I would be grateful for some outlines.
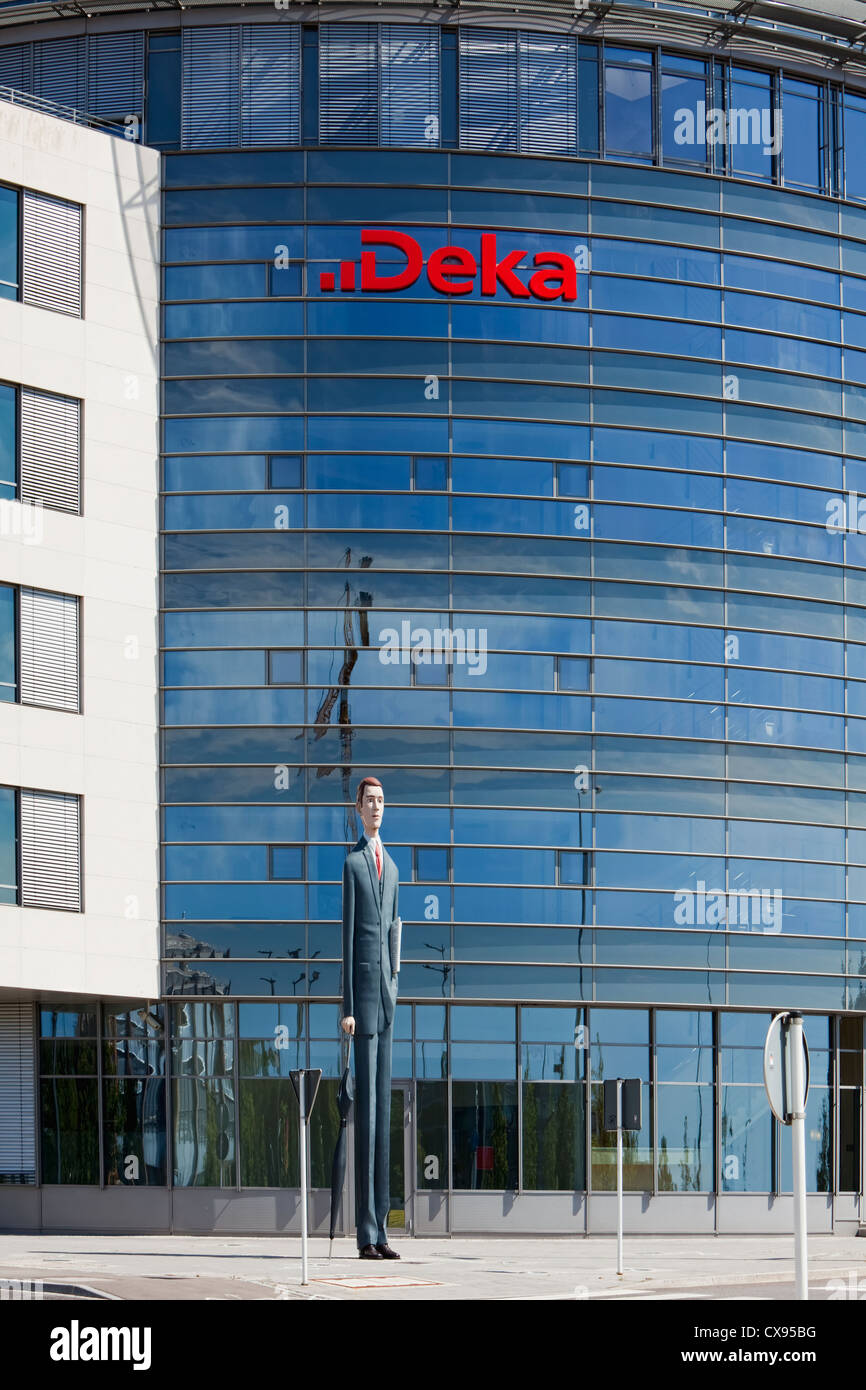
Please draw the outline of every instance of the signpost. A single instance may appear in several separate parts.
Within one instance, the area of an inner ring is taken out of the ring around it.
[[[625,1079],[603,1081],[604,1130],[616,1130],[617,1136],[617,1275],[623,1275],[623,1166],[622,1135],[623,1129],[641,1130],[641,1083],[639,1078]]]
[[[796,1299],[808,1301],[805,1138],[805,1109],[809,1086],[809,1059],[801,1012],[793,1010],[776,1015],[769,1026],[764,1049],[764,1083],[771,1109],[781,1123],[791,1127],[792,1144]]]
[[[307,1208],[307,1172],[306,1129],[315,1102],[322,1073],[322,1069],[292,1070],[290,1076],[299,1104],[299,1148],[301,1179],[301,1206],[302,1228],[301,1246],[302,1274],[301,1282],[304,1286],[309,1282],[307,1266],[308,1217]]]

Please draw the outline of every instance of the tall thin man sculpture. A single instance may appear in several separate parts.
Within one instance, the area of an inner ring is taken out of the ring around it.
[[[365,831],[348,855],[343,869],[342,932],[343,962],[343,1030],[354,1037],[355,1074],[356,1198],[357,1241],[360,1259],[400,1259],[387,1242],[386,1226],[390,1204],[390,1131],[392,1032],[397,993],[398,945],[398,869],[378,837],[384,810],[384,794],[379,778],[368,776],[361,780],[356,793],[356,803]]]

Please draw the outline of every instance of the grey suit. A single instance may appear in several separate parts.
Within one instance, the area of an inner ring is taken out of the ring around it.
[[[379,881],[374,855],[364,834],[346,857],[343,874],[343,1016],[354,1016],[356,1176],[356,1217],[358,1246],[387,1243],[386,1223],[390,1204],[390,1116],[391,1060],[394,1013],[397,995],[397,977],[392,971],[392,930],[397,919],[399,879],[397,867],[382,843],[382,877]]]

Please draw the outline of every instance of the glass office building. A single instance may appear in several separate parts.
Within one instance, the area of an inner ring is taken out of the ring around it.
[[[361,830],[352,806],[359,777],[374,771],[385,785],[384,839],[400,870],[403,958],[393,1066],[393,1221],[416,1234],[607,1231],[613,1227],[614,1136],[602,1127],[602,1080],[640,1077],[643,1127],[626,1139],[627,1224],[639,1231],[784,1230],[790,1219],[791,1137],[771,1116],[762,1084],[762,1042],[774,1011],[802,1008],[811,1055],[807,1164],[813,1229],[853,1233],[861,1220],[866,923],[866,359],[866,56],[849,42],[856,25],[801,2],[784,25],[761,3],[726,20],[693,5],[459,7],[417,20],[396,6],[195,7],[180,16],[115,4],[103,15],[29,27],[25,5],[5,9],[0,82],[110,118],[163,152],[163,997],[152,1001],[47,997],[40,1001],[41,1184],[147,1187],[140,1223],[186,1230],[284,1231],[297,1224],[297,1111],[288,1070],[321,1066],[324,1078],[311,1129],[314,1225],[325,1226],[339,1072],[340,880],[343,858]]]

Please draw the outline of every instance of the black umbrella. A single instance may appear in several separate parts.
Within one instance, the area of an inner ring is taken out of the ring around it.
[[[337,1104],[340,1115],[340,1129],[335,1149],[332,1165],[330,1237],[329,1257],[332,1252],[332,1245],[337,1224],[337,1212],[344,1186],[347,1158],[347,1122],[354,1098],[354,1082],[349,1063],[349,1056],[351,1049],[351,1037],[348,1037],[345,1065],[337,1092]]]

